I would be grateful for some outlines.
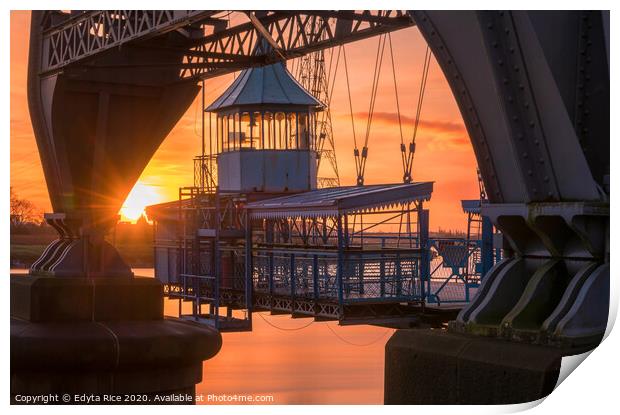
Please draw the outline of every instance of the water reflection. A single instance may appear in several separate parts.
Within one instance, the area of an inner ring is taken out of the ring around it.
[[[294,319],[286,315],[272,316],[267,313],[253,315],[253,332],[223,333],[223,346],[218,355],[204,363],[203,380],[197,387],[197,393],[220,395],[273,395],[275,404],[383,404],[383,392],[384,347],[393,330],[379,327],[367,326],[339,326],[333,322],[311,322],[308,318]],[[165,315],[178,316],[178,301],[165,299]],[[135,275],[153,277],[153,269],[134,269]],[[12,270],[12,272],[28,272],[25,270]]]

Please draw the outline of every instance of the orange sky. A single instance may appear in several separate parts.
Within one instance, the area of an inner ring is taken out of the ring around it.
[[[460,199],[478,197],[475,158],[459,112],[447,83],[436,62],[432,60],[417,141],[413,172],[414,181],[435,181],[435,188],[431,202],[427,205],[431,210],[431,229],[465,229],[466,219],[460,208]],[[29,117],[26,96],[26,73],[28,50],[29,12],[11,12],[10,86],[11,184],[20,197],[30,199],[42,213],[51,209]],[[156,203],[176,199],[179,187],[191,185],[193,170],[192,157],[200,152],[199,97],[168,136],[145,169],[130,198]],[[369,153],[365,177],[368,184],[402,181],[402,170],[400,158],[400,137],[396,113],[396,105],[391,68],[386,49],[369,143]],[[405,139],[409,140],[412,134],[415,111],[424,53],[426,45],[417,29],[413,27],[392,34],[401,112]],[[377,37],[346,46],[358,142],[363,141],[378,39]],[[341,60],[332,100],[332,113],[338,163],[342,184],[355,184],[354,152],[344,68]],[[207,102],[214,100],[233,79],[233,74],[206,81]],[[127,202],[126,209],[136,203]]]

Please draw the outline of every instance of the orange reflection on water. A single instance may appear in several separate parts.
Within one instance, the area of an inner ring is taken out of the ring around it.
[[[333,322],[314,323],[297,331],[284,331],[275,328],[255,314],[253,318],[253,332],[223,333],[223,346],[218,355],[204,363],[203,380],[197,387],[197,393],[208,394],[273,394],[275,404],[383,404],[383,386],[384,346],[393,330],[369,326],[342,327]],[[273,316],[264,314],[264,318],[275,326],[282,328],[292,328],[306,326],[310,319],[292,319],[287,315]],[[328,324],[341,338],[328,329]]]
[[[339,326],[334,322],[311,322],[309,318],[293,319],[287,315],[272,316],[267,313],[253,314],[253,328],[252,332],[224,333],[222,349],[215,357],[203,363],[203,381],[196,386],[196,393],[205,395],[205,404],[213,404],[206,401],[208,395],[272,395],[274,404],[383,404],[384,350],[385,344],[394,330],[366,325],[358,326]],[[178,301],[164,299],[164,313],[169,316],[178,316]],[[153,269],[133,269],[136,276],[153,277]],[[184,313],[190,312],[190,303],[184,303]],[[26,273],[28,270],[11,270],[12,273]],[[244,402],[230,402],[236,404]]]
[[[223,341],[222,349],[216,356],[203,364],[203,381],[195,387],[197,394],[210,395],[272,395],[274,404],[383,404],[384,348],[393,331],[387,328],[364,325],[360,326],[340,326],[335,322],[311,322],[310,318],[293,319],[288,315],[273,316],[263,312],[253,314],[253,328],[252,332],[222,333]],[[178,301],[165,299],[165,315],[178,316]],[[190,303],[184,303],[184,313],[189,312]],[[138,276],[146,273],[135,270]]]

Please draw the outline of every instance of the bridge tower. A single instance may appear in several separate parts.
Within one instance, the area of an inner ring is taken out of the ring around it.
[[[81,393],[118,396],[139,392],[151,396],[183,392],[194,395],[195,385],[202,379],[202,361],[215,355],[221,346],[221,335],[215,330],[164,317],[162,285],[156,279],[136,277],[105,236],[118,219],[117,213],[130,190],[157,148],[191,103],[199,90],[196,84],[170,86],[179,79],[179,71],[172,67],[155,72],[146,72],[126,67],[113,71],[94,67],[132,61],[159,61],[174,65],[183,61],[183,53],[158,49],[135,49],[125,47],[91,61],[89,70],[47,72],[50,62],[59,57],[45,45],[44,38],[54,32],[53,28],[71,22],[81,25],[96,24],[86,12],[32,11],[28,73],[28,100],[31,119],[53,210],[44,217],[58,232],[58,237],[32,266],[29,275],[11,275],[11,366],[11,396]],[[105,28],[118,36],[122,22],[137,22],[144,31],[158,32],[156,27],[192,22],[186,12],[158,11],[134,11],[105,25],[98,19],[100,29],[77,31],[75,44],[80,50],[113,39],[103,33]],[[166,32],[157,41],[172,45],[184,39],[179,32]]]

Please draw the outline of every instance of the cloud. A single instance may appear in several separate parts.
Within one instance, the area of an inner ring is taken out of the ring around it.
[[[467,134],[464,124],[461,122],[456,122],[432,120],[426,120],[422,118],[419,123],[418,129],[429,130],[438,133],[450,133]],[[398,125],[398,117],[397,113],[391,112],[374,112],[373,117],[373,122],[377,122],[385,124]],[[403,126],[407,125],[412,127],[415,122],[415,118],[404,115],[401,114],[401,119]],[[368,112],[356,112],[354,114],[355,120],[365,122],[368,118]]]
[[[423,146],[432,151],[443,151],[451,149],[460,150],[464,150],[471,147],[471,145],[467,131],[463,123],[458,122],[435,120],[430,120],[422,118],[419,123],[417,136],[419,145]],[[373,125],[381,124],[387,127],[394,128],[398,128],[398,115],[394,112],[375,112],[373,115]],[[401,114],[401,119],[403,127],[403,132],[407,140],[410,140],[415,118]],[[356,112],[354,115],[357,129],[365,127],[368,116],[368,112]],[[339,114],[338,117],[349,118],[350,116],[346,114]]]

